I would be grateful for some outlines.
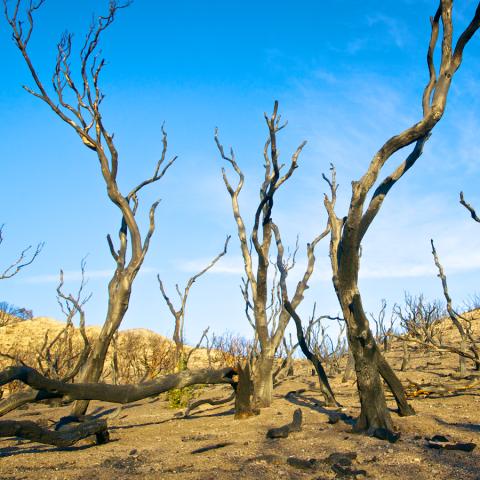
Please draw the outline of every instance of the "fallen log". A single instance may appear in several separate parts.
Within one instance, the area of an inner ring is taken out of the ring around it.
[[[431,383],[418,383],[408,379],[409,384],[405,389],[407,397],[412,398],[422,397],[424,398],[432,395],[436,395],[440,396],[445,395],[459,394],[468,390],[474,389],[480,386],[480,380],[477,379],[467,384],[462,385],[456,384],[439,383],[435,384]]]
[[[151,381],[133,385],[115,385],[99,383],[65,383],[59,380],[47,378],[33,368],[22,366],[12,366],[0,372],[0,387],[17,379],[49,398],[61,398],[66,401],[83,400],[96,400],[114,403],[126,404],[146,398],[151,397],[175,388],[181,388],[196,384],[235,384],[233,377],[236,371],[232,368],[225,368],[217,370],[204,369],[194,370],[187,370],[177,373],[163,376]]]
[[[469,452],[473,451],[476,447],[476,443],[467,442],[469,443],[461,442],[456,442],[451,440],[448,436],[440,435],[435,435],[431,438],[426,438],[427,442],[426,446],[433,449],[456,450],[464,451]]]
[[[53,445],[62,448],[68,447],[73,445],[80,440],[95,434],[97,444],[106,443],[109,438],[106,419],[93,419],[80,423],[75,423],[75,426],[67,427],[57,430],[50,430],[32,421],[20,421],[8,420],[0,421],[0,437],[15,437],[49,445]]]

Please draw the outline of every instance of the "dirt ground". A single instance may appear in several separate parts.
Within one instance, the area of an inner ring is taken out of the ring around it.
[[[306,362],[298,362],[295,374],[276,389],[273,405],[258,416],[244,420],[234,420],[232,404],[213,407],[208,405],[201,407],[197,413],[186,419],[174,417],[181,410],[171,410],[164,398],[150,399],[125,406],[119,415],[109,421],[111,441],[103,445],[94,445],[92,440],[87,439],[70,448],[62,450],[53,447],[10,438],[0,440],[0,476],[1,480],[40,479],[170,479],[315,479],[354,478],[435,480],[448,479],[480,480],[480,446],[470,452],[428,449],[426,438],[437,434],[448,435],[453,441],[480,443],[480,389],[472,388],[458,394],[411,399],[417,415],[403,418],[392,412],[396,428],[402,433],[400,439],[394,444],[374,438],[353,433],[348,420],[330,424],[328,413],[334,410],[322,407],[321,394]],[[450,355],[426,354],[418,350],[412,356],[410,369],[399,374],[403,382],[461,382],[452,378],[457,360]],[[57,420],[68,413],[68,408],[37,405],[11,413],[4,418]],[[359,411],[355,383],[341,383],[341,374],[332,378],[332,385],[347,414],[356,417]],[[303,416],[303,430],[282,439],[266,439],[267,429],[289,423],[296,408],[301,408]],[[202,387],[198,393],[200,397],[217,398],[230,395],[229,386]],[[336,453],[355,453],[356,457],[346,471],[338,471],[338,459],[329,456]],[[117,407],[92,401],[91,414],[110,415]],[[398,368],[401,363],[401,351],[399,347],[388,356],[392,365]],[[196,453],[198,449],[215,445],[220,448]],[[289,391],[305,389],[304,393],[287,395]]]

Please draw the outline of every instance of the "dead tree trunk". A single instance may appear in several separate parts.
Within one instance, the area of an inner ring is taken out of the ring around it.
[[[93,343],[91,352],[84,367],[81,372],[80,376],[81,382],[96,382],[100,379],[109,347],[121,323],[128,308],[133,280],[123,281],[117,277],[123,277],[123,275],[115,275],[109,284],[109,296],[107,316],[104,324],[97,339]],[[88,407],[89,401],[76,402],[72,410],[72,415],[77,416],[84,415]]]
[[[252,416],[258,414],[258,410],[253,406],[254,400],[253,398],[254,394],[254,386],[252,381],[252,377],[250,369],[250,363],[247,359],[245,366],[238,364],[236,368],[238,375],[238,382],[234,385],[235,393],[235,419],[244,419]]]
[[[337,186],[330,183],[332,198],[325,197],[325,206],[329,214],[331,229],[330,257],[332,266],[334,287],[347,324],[349,345],[354,356],[361,410],[356,429],[371,432],[378,428],[392,429],[392,421],[386,405],[380,378],[380,355],[363,309],[358,284],[359,262],[361,243],[369,227],[379,211],[387,194],[395,184],[415,163],[421,155],[423,148],[433,129],[443,115],[452,79],[461,63],[464,48],[480,25],[480,5],[478,5],[473,19],[458,39],[454,47],[452,43],[452,0],[441,0],[437,11],[431,22],[432,28],[427,57],[427,61],[430,78],[423,94],[423,117],[416,123],[399,134],[392,137],[380,148],[373,158],[367,170],[360,180],[352,182],[352,193],[348,213],[345,218],[338,218],[335,213],[333,204]],[[380,182],[367,203],[367,196],[378,180],[387,161],[396,153],[409,145],[415,145],[405,160]],[[434,50],[437,43],[440,20],[443,25],[440,66],[438,79],[434,63]]]
[[[361,305],[359,294],[351,299],[350,308],[345,317],[346,321],[350,321],[356,328],[350,327],[347,332],[350,347],[355,361],[355,368],[361,407],[360,415],[355,426],[355,430],[373,432],[378,428],[383,428],[392,431],[393,427],[387,408],[382,384],[379,373],[378,352],[376,344]]]

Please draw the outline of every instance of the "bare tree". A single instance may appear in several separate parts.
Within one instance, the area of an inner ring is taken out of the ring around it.
[[[2,271],[0,271],[0,280],[3,280],[11,278],[19,273],[21,269],[31,264],[36,258],[44,247],[44,242],[40,243],[32,250],[32,245],[30,245],[23,250],[22,250],[17,259]],[[4,223],[0,227],[0,246],[3,242],[3,235]]]
[[[84,295],[84,290],[87,283],[85,277],[86,261],[82,258],[81,265],[81,282],[76,294],[64,293],[64,275],[61,269],[59,283],[56,290],[57,294],[57,301],[66,319],[65,326],[52,336],[49,330],[45,332],[42,344],[27,352],[12,348],[10,352],[0,352],[0,356],[7,358],[19,365],[37,368],[40,373],[46,377],[64,382],[73,381],[86,361],[91,349],[90,341],[87,336],[85,326],[85,312],[83,307],[91,299],[91,294]],[[11,395],[7,399],[0,401],[0,416],[25,404],[37,400],[38,392],[28,389]],[[79,315],[78,328],[74,326],[74,318]]]
[[[175,320],[173,339],[176,346],[176,365],[182,370],[182,365],[184,358],[184,326],[186,306],[187,301],[190,290],[196,280],[213,267],[227,252],[228,244],[231,237],[227,235],[223,250],[204,268],[189,279],[182,293],[177,283],[175,287],[180,300],[180,307],[176,309],[167,294],[159,274],[157,278],[162,295],[169,309]]]
[[[85,276],[86,261],[82,258],[81,265],[81,283],[75,296],[71,293],[67,294],[63,292],[64,280],[63,270],[60,271],[60,281],[57,287],[57,301],[66,319],[66,326],[50,341],[48,337],[48,331],[46,332],[43,344],[40,349],[37,356],[37,363],[40,371],[50,378],[54,378],[61,379],[66,382],[75,378],[86,361],[90,352],[91,347],[90,342],[87,336],[85,326],[85,312],[83,307],[90,299],[93,294],[83,295],[83,291],[87,283]],[[77,330],[74,325],[73,320],[77,314],[79,318],[78,332],[81,336],[82,346],[79,348],[73,345],[74,337]]]
[[[108,285],[109,300],[105,321],[99,336],[92,345],[91,353],[81,372],[81,379],[85,382],[97,382],[101,376],[108,348],[128,308],[133,283],[145,259],[155,227],[155,211],[160,201],[153,202],[149,211],[149,228],[143,236],[136,215],[139,202],[138,196],[142,189],[160,180],[175,160],[166,161],[167,147],[167,136],[162,126],[163,149],[152,176],[135,186],[128,193],[123,193],[117,183],[119,155],[114,142],[114,135],[107,130],[101,111],[104,95],[100,86],[100,79],[105,63],[98,50],[100,39],[107,28],[113,23],[117,13],[130,4],[110,0],[108,14],[97,18],[91,24],[80,52],[80,59],[77,76],[72,69],[72,34],[65,33],[58,44],[55,70],[52,79],[52,93],[48,91],[30,57],[28,47],[34,25],[34,14],[45,1],[41,0],[27,2],[25,22],[21,17],[22,0],[16,0],[11,10],[8,0],[3,0],[5,16],[11,28],[13,41],[24,59],[35,85],[34,89],[24,86],[25,90],[45,103],[57,117],[71,127],[86,147],[94,152],[98,159],[108,198],[118,209],[121,217],[120,228],[118,233],[119,247],[115,247],[111,236],[107,235],[108,246],[116,265],[115,271]],[[78,402],[72,412],[76,415],[84,414],[89,402]]]
[[[290,315],[285,309],[281,308],[277,320],[270,325],[268,315],[269,288],[268,275],[270,263],[269,256],[273,235],[272,211],[275,193],[292,175],[297,166],[299,156],[306,142],[302,142],[292,156],[289,167],[282,176],[281,172],[283,165],[280,165],[277,144],[277,134],[287,124],[281,124],[278,112],[278,102],[275,102],[272,116],[264,116],[270,133],[263,149],[265,176],[260,188],[260,200],[255,213],[253,226],[250,237],[256,256],[254,260],[247,235],[245,224],[240,211],[238,198],[244,183],[244,175],[237,163],[233,149],[228,157],[219,141],[217,131],[214,137],[221,157],[231,165],[238,176],[238,182],[235,188],[230,184],[224,168],[222,168],[223,179],[231,199],[234,218],[236,222],[246,277],[244,294],[250,290],[252,302],[247,299],[246,306],[247,316],[250,306],[253,312],[251,322],[254,327],[260,350],[255,362],[254,381],[254,398],[259,408],[271,405],[273,388],[273,370],[275,353],[282,340]],[[305,282],[299,284],[291,303],[295,309],[303,299],[303,293],[313,270],[307,268],[304,276]]]
[[[310,318],[306,331],[306,336],[313,352],[318,355],[325,366],[329,376],[340,373],[340,362],[347,352],[348,349],[345,334],[346,327],[345,322],[337,317],[323,315],[317,318]],[[327,332],[329,325],[324,323],[324,320],[336,320],[338,328],[337,337],[334,342],[331,335]]]
[[[397,304],[393,307],[393,314],[399,319],[400,325],[407,337],[421,344],[427,344],[429,338],[435,339],[440,337],[442,333],[442,322],[445,312],[444,307],[439,300],[431,301],[426,300],[423,294],[415,295],[405,292],[404,297],[404,303],[402,306]]]
[[[253,347],[252,341],[240,336],[227,333],[220,335],[212,334],[212,337],[209,341],[209,347],[211,354],[211,361],[222,366],[228,366],[233,367],[247,358]]]
[[[386,320],[385,320],[387,304],[385,299],[382,299],[381,306],[378,316],[374,316],[371,312],[370,316],[374,322],[376,327],[375,335],[375,339],[377,343],[383,345],[384,352],[387,352],[389,349],[389,343],[390,339],[393,334],[394,330],[395,316],[393,309],[390,317],[390,322],[387,326]]]
[[[4,301],[0,302],[0,327],[13,323],[25,320],[31,320],[33,317],[33,311],[24,307],[18,307],[14,305]]]
[[[473,334],[471,321],[464,316],[458,314],[452,306],[452,300],[449,293],[446,275],[440,261],[432,238],[431,242],[432,252],[435,264],[438,270],[438,276],[441,280],[443,292],[446,302],[446,307],[449,317],[459,333],[461,340],[459,359],[459,371],[461,375],[466,375],[466,366],[465,361],[467,348],[475,358],[474,363],[477,370],[480,370],[480,350],[477,345],[478,341],[474,338]]]
[[[354,357],[361,408],[361,412],[355,427],[359,431],[373,431],[378,428],[392,429],[392,421],[386,405],[380,374],[394,393],[401,414],[406,414],[414,412],[408,405],[400,382],[380,353],[372,333],[363,307],[358,284],[359,263],[362,240],[379,211],[388,192],[417,161],[433,129],[444,114],[448,94],[452,80],[462,61],[464,48],[480,26],[480,3],[477,7],[473,19],[453,45],[452,0],[441,0],[434,16],[431,20],[431,34],[427,55],[429,78],[422,97],[423,115],[418,122],[386,141],[374,156],[364,175],[357,181],[352,181],[352,193],[347,215],[343,219],[336,216],[331,198],[325,196],[325,206],[329,214],[331,229],[330,254],[334,286],[347,326],[349,344]],[[383,171],[387,161],[396,153],[410,145],[414,148],[404,161],[399,164],[379,184],[367,202],[367,198]],[[434,51],[438,41],[440,21],[442,25],[442,38],[438,76],[434,61]]]
[[[431,301],[426,300],[423,294],[415,295],[405,292],[403,305],[395,304],[392,310],[392,315],[399,320],[399,324],[402,334],[396,335],[396,338],[402,342],[403,355],[400,370],[406,372],[411,355],[409,344],[413,342],[417,344],[424,349],[429,349],[434,344],[441,341],[443,330],[443,326],[442,321],[445,314],[444,307],[439,300]]]
[[[277,357],[281,360],[273,374],[274,389],[275,388],[282,383],[286,378],[293,375],[294,371],[294,361],[293,356],[299,344],[298,342],[295,343],[293,342],[291,332],[289,335],[289,341],[287,344],[286,336],[283,338],[281,347],[277,351]]]

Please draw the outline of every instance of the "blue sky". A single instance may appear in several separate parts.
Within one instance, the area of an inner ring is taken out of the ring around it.
[[[109,62],[103,73],[104,121],[115,136],[120,154],[120,184],[125,191],[151,174],[161,150],[160,128],[163,121],[169,136],[169,153],[180,157],[164,179],[142,194],[140,218],[155,198],[163,199],[157,211],[157,230],[142,272],[135,282],[131,304],[122,328],[145,327],[170,335],[174,323],[163,303],[156,280],[158,272],[173,297],[175,283],[183,284],[221,250],[226,234],[234,235],[228,253],[215,271],[202,278],[191,291],[186,322],[186,335],[193,342],[207,325],[219,333],[226,330],[250,334],[239,289],[242,266],[230,204],[219,170],[223,166],[213,140],[214,128],[218,126],[225,147],[233,146],[247,180],[240,199],[245,220],[251,225],[262,173],[262,150],[267,131],[263,118],[278,98],[282,115],[290,123],[280,136],[281,153],[285,160],[302,140],[308,140],[294,176],[279,193],[273,216],[282,229],[284,242],[291,245],[299,232],[301,249],[298,266],[301,271],[304,247],[325,225],[321,172],[327,172],[330,161],[336,164],[340,186],[338,214],[345,212],[350,192],[350,181],[359,177],[382,142],[421,118],[421,93],[427,79],[426,48],[429,37],[429,16],[435,12],[437,2],[412,0],[376,2],[333,1],[261,2],[181,1],[173,2],[137,0],[119,15],[102,40],[102,52]],[[106,287],[113,265],[104,236],[118,231],[119,212],[108,202],[96,158],[46,106],[22,90],[21,84],[33,85],[4,21],[0,23],[0,59],[4,74],[0,78],[0,164],[3,181],[0,223],[5,223],[5,239],[0,249],[0,266],[6,265],[28,243],[47,242],[36,262],[15,278],[1,283],[0,299],[33,309],[35,314],[61,318],[54,296],[59,268],[66,271],[67,287],[76,288],[81,257],[87,255],[89,286],[94,295],[86,308],[89,324],[102,324],[106,309]],[[391,304],[402,300],[404,290],[440,298],[441,291],[430,253],[429,239],[433,237],[449,278],[451,292],[458,304],[479,290],[480,262],[479,228],[458,203],[458,192],[464,189],[467,199],[480,209],[478,132],[480,128],[480,40],[475,37],[466,49],[463,65],[454,80],[446,113],[427,144],[422,158],[392,191],[364,240],[360,284],[367,311],[377,311],[383,297]],[[31,58],[48,84],[53,69],[56,42],[65,28],[75,33],[74,46],[80,45],[93,13],[104,13],[107,1],[48,0],[38,13],[31,43]],[[319,247],[316,272],[301,311],[305,316],[317,301],[317,312],[334,314],[339,310],[331,286],[326,244]],[[476,2],[466,0],[455,5],[454,24],[457,35],[472,16]]]

